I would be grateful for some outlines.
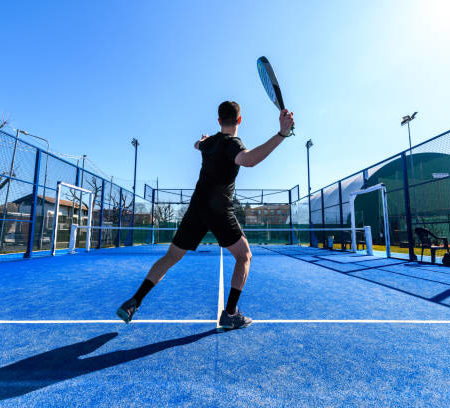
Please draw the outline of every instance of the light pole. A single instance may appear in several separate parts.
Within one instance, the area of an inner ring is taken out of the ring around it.
[[[408,134],[409,138],[410,154],[411,154],[412,147],[411,140],[410,129],[410,125],[409,123],[413,120],[414,120],[418,112],[414,112],[411,116],[409,115],[403,117],[402,119],[401,126],[404,126],[406,123],[408,126]]]
[[[136,184],[137,164],[137,156],[139,143],[137,139],[133,138],[131,142],[131,143],[135,150],[134,174],[133,193],[133,200],[132,217],[132,221],[131,226],[134,226],[135,210],[136,190]]]
[[[40,234],[39,245],[39,249],[42,249],[43,243],[43,239],[44,231],[46,216],[45,210],[46,196],[46,186],[47,178],[49,147],[49,141],[46,139],[36,135],[31,134],[25,131],[20,130],[20,134],[21,133],[27,136],[33,137],[40,140],[45,142],[47,144],[46,157],[46,161],[44,179],[43,193],[42,208],[42,220]]]
[[[403,117],[401,122],[401,126],[404,126],[406,123],[408,128],[409,146],[410,156],[411,178],[414,183],[415,176],[414,171],[413,157],[412,150],[411,136],[410,129],[410,122],[415,119],[416,116],[418,112],[414,112],[411,116],[409,115]],[[417,221],[417,207],[415,189],[413,190],[414,202],[414,213]]]
[[[312,228],[311,209],[311,196],[310,175],[310,160],[309,151],[312,146],[313,146],[313,143],[311,139],[309,139],[306,144],[307,154],[307,163],[308,183],[308,203],[309,223],[309,228]],[[312,237],[311,230],[309,234],[310,236],[310,246],[312,243]]]

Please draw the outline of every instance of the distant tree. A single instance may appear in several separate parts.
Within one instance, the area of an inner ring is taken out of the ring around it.
[[[188,204],[184,204],[180,205],[177,211],[177,219],[181,220],[184,216],[189,206]]]
[[[150,209],[148,208],[147,204],[146,204],[142,202],[136,202],[135,207],[135,213],[138,214],[148,214],[150,213]]]
[[[164,223],[166,223],[173,222],[175,219],[174,215],[174,210],[173,206],[169,203],[170,204],[157,204],[155,207],[155,221],[156,225],[160,225]]]
[[[84,181],[87,185],[88,186],[84,187],[93,192],[94,203],[100,200],[102,184],[102,180],[95,176],[90,176],[92,177],[86,177]]]
[[[63,197],[69,201],[72,201],[73,205],[72,206],[74,212],[76,206],[80,206],[80,197],[82,198],[81,211],[84,205],[87,209],[89,207],[88,194],[83,194],[78,190],[70,189],[63,193]],[[97,201],[100,200],[102,184],[100,179],[94,176],[90,177],[91,178],[86,178],[83,183],[83,187],[92,192],[93,194],[93,198],[94,208]]]

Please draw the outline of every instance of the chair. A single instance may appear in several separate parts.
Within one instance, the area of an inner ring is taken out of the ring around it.
[[[342,243],[343,248],[341,249],[346,250],[347,250],[347,245],[350,251],[352,248],[352,239],[351,232],[347,231],[343,231],[344,237],[344,239]],[[364,233],[361,231],[356,231],[356,239],[357,249],[358,251],[360,247],[360,245],[364,251],[366,243],[366,242],[364,238]]]
[[[424,249],[430,249],[431,253],[431,259],[432,263],[435,263],[436,257],[436,250],[445,250],[449,253],[448,239],[444,237],[439,237],[434,234],[426,228],[419,227],[415,229],[415,233],[418,237],[421,248],[421,263],[423,258]],[[443,241],[443,245],[439,245],[439,241]],[[432,243],[432,237],[435,240]]]

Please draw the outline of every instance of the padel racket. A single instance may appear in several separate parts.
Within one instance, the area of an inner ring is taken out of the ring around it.
[[[264,88],[269,98],[281,112],[285,108],[280,88],[276,77],[273,69],[270,63],[266,57],[263,56],[257,59],[257,67],[260,78]],[[294,126],[291,130],[291,135],[293,135]]]

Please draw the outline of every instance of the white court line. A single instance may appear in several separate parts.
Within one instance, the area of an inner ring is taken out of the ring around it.
[[[218,304],[218,310],[217,314],[216,327],[220,327],[219,324],[220,317],[223,309],[224,309],[224,291],[223,270],[223,248],[221,248],[220,255],[220,270],[219,283]]]
[[[118,323],[120,324],[125,323],[121,320],[117,319],[118,320],[20,320],[14,321],[0,320],[0,324],[98,324],[114,324]],[[193,324],[216,323],[216,320],[146,320],[133,320],[131,324],[148,323],[157,323]]]
[[[290,320],[281,320],[273,319],[271,320],[253,320],[253,323],[273,324],[296,323],[332,323],[345,324],[349,323],[354,324],[354,323],[373,324],[437,324],[450,324],[450,320],[366,320],[362,319],[354,320],[329,320],[325,319],[319,320],[294,319]]]
[[[450,324],[450,320],[366,320],[362,319],[358,320],[328,320],[324,319],[320,320],[296,319],[274,319],[270,320],[253,320],[253,323],[258,324],[360,324]],[[15,320],[0,320],[0,324],[124,324],[122,320],[115,320]],[[180,324],[194,324],[217,323],[217,320],[203,320],[199,319],[187,320],[142,320],[133,320],[130,324],[159,324],[163,323]]]

